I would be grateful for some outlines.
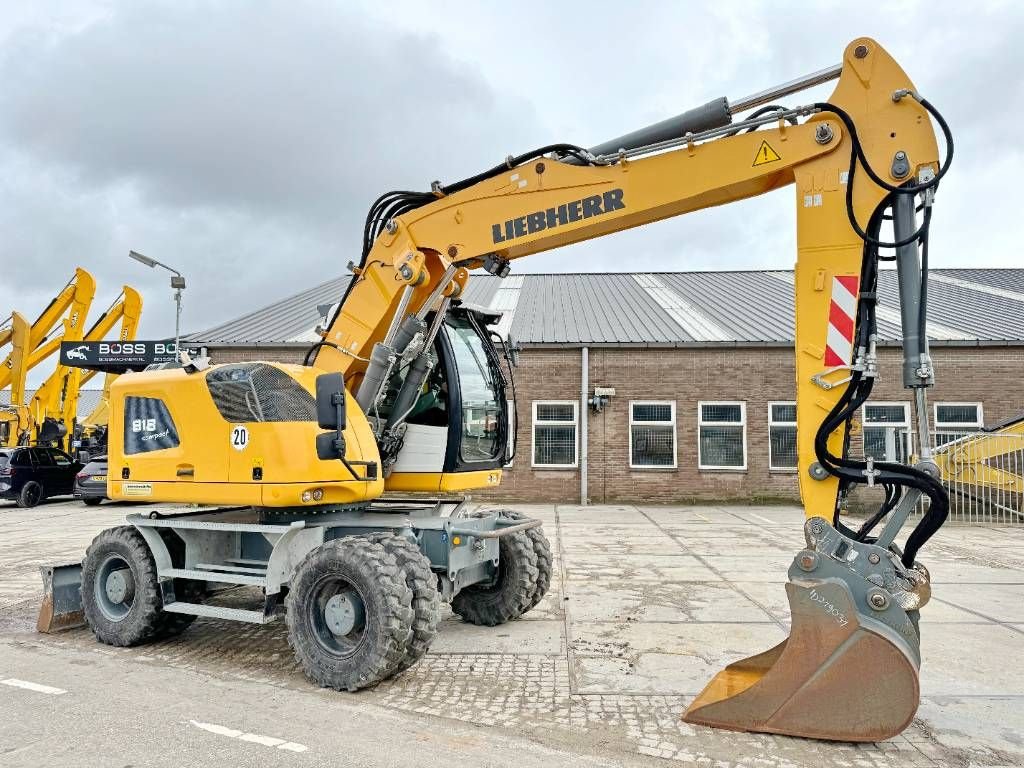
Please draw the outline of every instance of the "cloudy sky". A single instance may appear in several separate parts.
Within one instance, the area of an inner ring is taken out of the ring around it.
[[[0,0],[0,317],[15,308],[33,317],[80,263],[97,275],[97,306],[110,302],[125,281],[138,286],[146,299],[142,338],[173,334],[173,308],[167,275],[127,260],[131,248],[176,266],[188,277],[183,326],[196,331],[345,272],[348,260],[357,259],[366,207],[383,190],[426,189],[432,179],[460,179],[518,152],[560,140],[588,146],[724,95],[733,99],[837,62],[850,39],[869,34],[888,47],[949,121],[957,139],[957,160],[940,193],[931,254],[936,266],[1018,266],[1023,262],[1012,221],[1019,219],[1024,89],[1021,72],[1024,11],[1006,3],[921,2],[892,2],[876,12],[863,3],[610,3],[284,2],[24,2]],[[791,267],[795,226],[791,193],[780,193],[517,261],[516,270],[542,272]],[[828,89],[798,97],[800,103],[826,96]]]

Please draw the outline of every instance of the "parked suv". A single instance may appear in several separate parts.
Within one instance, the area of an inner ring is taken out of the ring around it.
[[[84,466],[59,449],[47,447],[0,448],[0,499],[15,500],[19,507],[34,507],[47,497],[73,494],[75,476]]]
[[[90,459],[83,469],[76,476],[74,488],[74,496],[90,506],[98,505],[107,498],[107,456],[99,456]]]

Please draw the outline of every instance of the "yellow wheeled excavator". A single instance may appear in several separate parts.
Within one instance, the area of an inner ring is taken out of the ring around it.
[[[544,598],[552,557],[538,522],[509,511],[474,514],[451,493],[496,486],[508,457],[507,348],[490,330],[498,316],[460,302],[472,268],[505,277],[513,260],[546,250],[791,186],[796,206],[796,355],[799,480],[806,516],[803,547],[793,562],[786,587],[793,616],[791,638],[770,651],[731,665],[713,679],[685,713],[685,720],[717,727],[854,741],[883,739],[901,732],[918,708],[919,610],[930,597],[929,576],[916,554],[945,519],[949,504],[928,445],[925,388],[934,382],[925,329],[928,232],[936,188],[950,166],[953,144],[945,121],[879,43],[863,37],[847,46],[841,64],[740,100],[721,99],[590,149],[557,143],[515,157],[464,181],[383,195],[371,207],[353,280],[303,366],[263,362],[209,366],[187,359],[179,369],[123,375],[111,387],[108,494],[113,498],[226,505],[220,509],[129,516],[128,525],[99,534],[77,572],[53,572],[42,621],[79,609],[100,641],[125,646],[180,632],[197,615],[263,623],[274,619],[283,600],[289,640],[308,677],[320,685],[349,690],[370,686],[416,663],[434,637],[439,599],[470,622],[492,625],[517,618]],[[879,258],[894,258],[899,271],[905,383],[914,393],[921,451],[913,466],[849,458],[844,450],[847,428],[877,376],[875,299]],[[885,499],[871,526],[850,530],[837,517],[839,492],[854,482],[877,486]],[[253,586],[254,610],[226,607],[207,597],[210,582]],[[788,108],[777,103],[787,95],[838,78],[829,100]],[[895,538],[922,494],[930,506],[900,547]],[[932,120],[945,135],[946,156],[941,161]],[[888,218],[894,233],[887,242],[880,232]]]

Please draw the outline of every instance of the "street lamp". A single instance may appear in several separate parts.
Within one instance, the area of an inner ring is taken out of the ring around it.
[[[175,337],[175,360],[180,362],[180,352],[179,348],[180,334],[181,292],[186,286],[185,280],[179,271],[163,263],[135,251],[131,249],[129,257],[151,268],[162,267],[172,273],[170,285],[175,292],[176,312]]]

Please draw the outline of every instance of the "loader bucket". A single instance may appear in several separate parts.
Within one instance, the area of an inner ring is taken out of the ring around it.
[[[837,741],[880,741],[900,733],[912,720],[919,702],[917,629],[895,605],[874,617],[859,612],[849,587],[840,578],[820,580],[791,580],[786,586],[792,617],[790,638],[767,651],[729,665],[712,680],[692,703],[682,718],[686,722],[739,731],[755,731]]]
[[[37,631],[43,633],[52,633],[85,625],[84,611],[80,593],[81,581],[81,563],[74,563],[65,565],[40,567],[44,588],[44,595],[37,621]]]

